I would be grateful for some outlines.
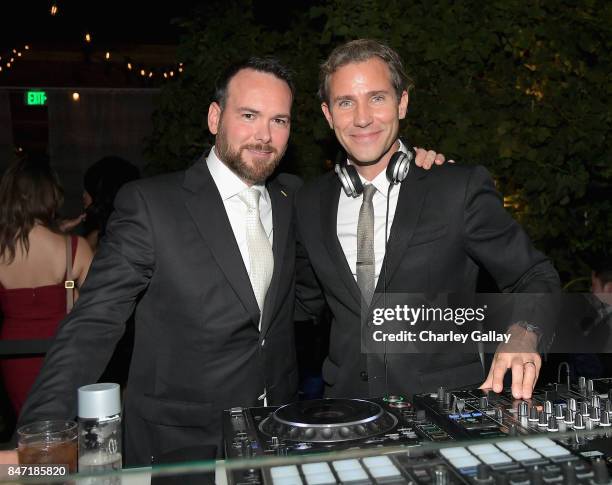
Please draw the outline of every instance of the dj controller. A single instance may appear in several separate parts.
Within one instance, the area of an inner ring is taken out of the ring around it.
[[[251,463],[259,457],[300,457],[274,466],[263,465],[228,469],[229,484],[317,485],[341,483],[360,484],[547,484],[612,484],[609,467],[612,463],[612,379],[587,380],[581,377],[577,382],[556,383],[536,388],[531,399],[516,401],[508,390],[499,394],[478,389],[452,391],[440,387],[436,393],[415,395],[411,401],[399,395],[372,399],[324,399],[298,402],[279,407],[233,408],[224,413],[225,454],[228,460],[246,459]]]

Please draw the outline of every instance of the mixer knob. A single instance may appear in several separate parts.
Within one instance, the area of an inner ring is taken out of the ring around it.
[[[555,418],[559,420],[563,420],[564,416],[563,409],[562,405],[558,404],[555,404],[554,408],[555,412]]]
[[[553,410],[552,403],[551,401],[547,400],[545,403],[544,409],[546,414],[549,415],[551,415]]]
[[[599,408],[597,407],[593,407],[590,409],[590,413],[589,416],[592,421],[599,422],[601,417],[601,412]]]
[[[584,416],[589,416],[589,407],[587,402],[581,402],[579,406],[580,408],[580,414]]]
[[[499,407],[495,409],[495,419],[499,421],[502,421],[503,419],[503,412],[502,408],[499,408]]]
[[[528,412],[528,403],[525,401],[521,401],[518,406],[518,416],[521,417],[526,417]]]
[[[611,413],[612,413],[612,400],[608,399],[609,400],[606,400],[604,408],[606,412]]]
[[[433,483],[436,485],[448,485],[449,482],[448,477],[448,473],[447,469],[443,466],[437,466],[434,471],[434,479]]]
[[[586,378],[581,376],[581,377],[578,378],[578,384],[579,390],[583,391],[584,390],[586,389]]]
[[[480,409],[484,410],[488,408],[488,399],[486,396],[482,396],[479,400],[479,405]]]
[[[445,398],[446,390],[445,392],[445,387],[442,386],[438,388],[437,395],[437,400],[443,402]]]
[[[574,412],[568,408],[565,409],[564,419],[564,423],[567,424],[573,424],[574,422]]]
[[[606,412],[605,412],[601,414],[600,421],[600,426],[603,427],[608,427],[611,425],[610,420],[610,415]]]
[[[551,416],[550,416],[548,420],[548,422],[547,431],[551,432],[555,432],[559,431],[559,429],[557,421],[555,417]]]
[[[582,414],[578,413],[576,413],[574,417],[574,421],[573,425],[574,429],[585,429],[584,418]]]
[[[588,379],[586,384],[587,386],[587,395],[592,395],[594,391],[594,382],[592,379]]]
[[[492,477],[489,466],[485,464],[481,463],[477,465],[477,472],[475,480],[479,483],[482,482],[487,482],[492,481]]]
[[[567,462],[562,465],[563,477],[563,483],[566,485],[575,485],[577,482],[576,472],[573,462]]]
[[[534,406],[533,405],[530,409],[529,416],[529,421],[533,422],[537,422],[539,418],[538,412],[536,407]]]
[[[530,471],[529,475],[530,477],[530,484],[533,485],[540,485],[543,483],[542,474],[542,469],[536,466],[534,466]]]
[[[599,408],[601,403],[600,398],[598,395],[593,395],[591,398],[591,406]]]
[[[577,406],[576,399],[572,398],[569,398],[567,401],[567,408],[574,412],[577,410]]]
[[[540,414],[538,423],[538,427],[548,427],[548,421],[547,414],[543,411],[541,411]]]
[[[593,483],[598,484],[610,484],[610,479],[608,469],[606,463],[600,459],[596,459],[592,464],[592,470],[594,474]]]

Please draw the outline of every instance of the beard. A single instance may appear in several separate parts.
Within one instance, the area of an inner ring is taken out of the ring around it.
[[[280,152],[272,146],[264,143],[252,144],[244,144],[237,148],[229,144],[223,125],[221,122],[219,128],[215,142],[215,149],[218,157],[223,162],[244,181],[249,184],[263,184],[272,174],[278,166],[284,154],[286,147]],[[250,164],[242,158],[242,152],[249,149],[271,152],[273,156],[268,161],[254,161]]]

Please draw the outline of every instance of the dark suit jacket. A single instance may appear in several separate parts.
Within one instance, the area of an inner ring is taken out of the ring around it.
[[[20,423],[51,417],[72,418],[76,413],[76,391],[79,386],[97,381],[124,329],[124,322],[136,306],[135,343],[125,399],[126,432],[124,446],[128,464],[151,464],[151,457],[179,448],[205,444],[219,444],[221,433],[221,412],[229,407],[263,405],[257,399],[266,387],[269,402],[278,404],[295,399],[298,390],[293,331],[295,241],[292,221],[294,196],[300,179],[283,174],[267,184],[273,208],[273,237],[274,271],[264,308],[261,333],[258,329],[260,313],[247,273],[219,193],[203,159],[186,171],[127,184],[118,194],[105,239],[98,250],[74,311],[62,322],[57,337],[20,417]]]
[[[485,267],[504,292],[546,292],[559,289],[558,275],[546,258],[533,247],[524,231],[504,210],[500,196],[486,170],[480,167],[446,165],[426,171],[413,165],[401,187],[386,254],[387,275],[385,279],[383,266],[375,291],[381,293],[387,280],[387,291],[410,293],[474,292],[480,265]],[[299,309],[314,313],[320,308],[319,284],[333,316],[329,353],[323,365],[323,377],[327,385],[327,395],[334,397],[379,396],[389,393],[410,395],[414,393],[434,391],[441,385],[453,387],[480,384],[484,378],[483,368],[477,353],[418,354],[362,354],[360,343],[360,313],[363,300],[337,237],[337,209],[342,186],[334,172],[330,172],[315,182],[304,186],[298,193],[296,200],[296,224],[298,237],[297,286]],[[311,267],[316,279],[310,277]]]

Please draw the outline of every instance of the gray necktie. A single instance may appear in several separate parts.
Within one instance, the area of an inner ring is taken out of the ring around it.
[[[374,241],[374,209],[372,200],[377,188],[370,184],[364,185],[363,199],[359,214],[357,232],[357,261],[356,265],[357,283],[367,304],[369,305],[374,294],[375,268]]]
[[[266,294],[272,278],[274,264],[272,248],[261,222],[259,208],[259,200],[261,192],[253,188],[249,188],[239,194],[239,198],[244,202],[248,209],[247,213],[246,224],[247,245],[249,254],[250,266],[250,278],[252,286],[257,302],[262,313]]]

